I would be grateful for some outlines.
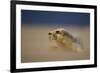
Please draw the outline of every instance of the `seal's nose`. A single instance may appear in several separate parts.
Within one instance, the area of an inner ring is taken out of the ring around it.
[[[52,35],[53,34],[49,32],[48,35]]]

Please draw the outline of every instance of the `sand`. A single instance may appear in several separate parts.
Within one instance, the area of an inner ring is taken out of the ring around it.
[[[44,27],[28,26],[22,26],[21,29],[21,61],[22,63],[31,62],[40,62],[55,61],[68,61],[72,60],[70,61],[74,60],[72,61],[77,60],[85,60],[90,58],[90,32],[88,27],[63,27],[71,33],[78,36],[80,39],[82,43],[84,48],[83,47],[84,51],[83,50],[80,54],[80,52],[70,51],[54,48],[55,47],[51,46],[51,44],[48,38],[48,32],[58,27]]]

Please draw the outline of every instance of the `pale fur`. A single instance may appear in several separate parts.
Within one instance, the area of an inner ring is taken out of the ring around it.
[[[70,50],[79,52],[82,51],[82,47],[80,43],[79,42],[78,44],[79,40],[77,42],[77,38],[73,37],[70,33],[63,28],[59,28],[54,30],[53,30],[49,32],[49,39],[52,44],[52,46],[57,46],[55,47],[61,48],[66,50]]]

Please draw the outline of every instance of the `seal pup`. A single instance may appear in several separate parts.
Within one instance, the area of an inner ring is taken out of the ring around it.
[[[54,45],[56,49],[57,47],[60,48],[67,50],[71,50],[79,52],[82,51],[82,46],[80,42],[79,38],[74,37],[74,36],[63,28],[60,28],[53,30],[49,32],[48,33],[49,39],[53,47]]]

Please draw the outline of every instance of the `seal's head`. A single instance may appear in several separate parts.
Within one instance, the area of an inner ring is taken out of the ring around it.
[[[60,29],[56,29],[52,31],[51,31],[48,33],[50,41],[51,40],[57,40],[61,38],[63,38],[64,34],[64,30],[65,32],[64,28],[58,28]]]

